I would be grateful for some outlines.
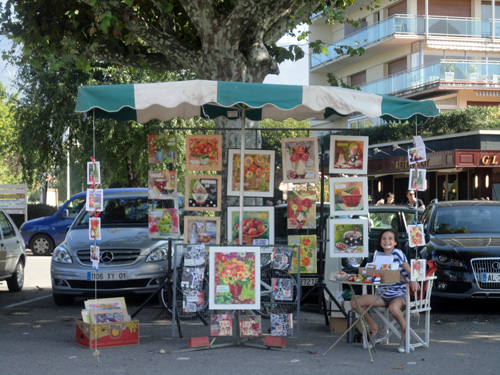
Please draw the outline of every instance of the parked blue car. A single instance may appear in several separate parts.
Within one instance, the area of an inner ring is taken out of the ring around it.
[[[33,255],[49,255],[53,252],[54,248],[64,241],[68,227],[71,225],[81,209],[85,207],[86,197],[86,192],[81,192],[72,197],[62,205],[59,208],[54,215],[30,220],[21,225],[20,230],[27,248],[31,249]],[[108,189],[104,192],[130,192],[143,191],[148,189],[142,188],[122,188],[120,189]]]

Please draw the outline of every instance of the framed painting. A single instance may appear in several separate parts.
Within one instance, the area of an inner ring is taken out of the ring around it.
[[[178,210],[174,208],[162,209],[158,209],[148,208],[148,216],[149,238],[155,239],[168,238],[179,238],[180,234],[179,219],[179,215]]]
[[[177,154],[176,139],[174,135],[148,135],[148,160],[150,164],[167,163],[175,163],[177,160]]]
[[[294,183],[315,182],[319,181],[318,142],[318,137],[310,137],[308,138],[286,138],[282,139],[282,145],[283,179],[284,182]]]
[[[410,190],[425,191],[426,189],[426,169],[410,169],[409,183],[408,190]]]
[[[176,199],[177,195],[177,171],[153,171],[149,170],[148,173],[148,199]]]
[[[185,208],[186,211],[221,211],[221,205],[222,177],[219,175],[186,175],[185,188],[185,197],[186,201]]]
[[[317,227],[316,218],[316,191],[290,191],[287,195],[287,229],[314,229]]]
[[[368,257],[368,230],[369,224],[368,220],[362,219],[332,219],[330,222],[330,257],[350,257],[354,256],[359,257]]]
[[[274,244],[274,207],[243,207],[243,245],[254,245],[263,246],[265,245]],[[239,221],[240,217],[239,207],[227,207],[227,239],[229,244],[238,244],[239,240]]]
[[[189,244],[195,244],[218,245],[220,242],[220,217],[210,217],[188,216],[184,216],[184,243]]]
[[[260,310],[260,247],[232,247],[230,246],[222,247],[213,246],[209,248],[209,310]]]
[[[347,178],[330,178],[330,206],[331,216],[348,215],[368,215],[368,186],[366,177],[351,177]]]
[[[188,135],[186,138],[186,171],[222,171],[222,135]]]
[[[292,268],[291,273],[297,273],[299,265],[298,262],[298,251],[300,251],[300,274],[313,273],[317,273],[317,235],[293,235],[288,237],[288,246],[294,246],[294,253],[292,263]]]
[[[97,185],[101,184],[100,173],[100,162],[98,161],[96,162],[87,162],[87,184],[91,185],[92,184],[97,184]]]
[[[114,298],[92,299],[91,299],[84,301],[85,308],[88,309],[92,309],[113,308],[118,308],[125,309],[127,308],[126,304],[125,299],[124,297],[112,297]]]
[[[275,157],[275,151],[267,150],[245,150],[243,163],[244,173],[244,195],[248,197],[274,197],[274,179]],[[241,164],[240,149],[228,149],[228,167],[229,173],[228,177],[227,196],[240,196],[240,168]]]
[[[367,174],[368,156],[368,137],[354,136],[330,136],[330,151],[329,172],[333,174]]]

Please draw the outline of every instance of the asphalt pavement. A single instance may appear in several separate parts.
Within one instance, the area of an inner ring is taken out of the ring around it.
[[[28,280],[24,291],[15,296],[7,292],[5,283],[0,283],[0,373],[4,375],[45,374],[57,375],[102,374],[236,374],[333,374],[337,375],[350,374],[462,374],[495,375],[500,373],[500,329],[499,302],[437,303],[431,315],[430,349],[418,348],[410,354],[398,354],[395,337],[389,345],[377,345],[373,363],[360,343],[339,342],[328,354],[322,356],[340,335],[331,333],[322,314],[309,311],[300,313],[300,336],[286,338],[286,349],[274,350],[244,345],[235,345],[235,338],[218,338],[214,344],[227,343],[228,347],[194,351],[187,351],[189,338],[209,336],[209,328],[198,321],[183,321],[181,326],[184,338],[172,337],[172,324],[164,312],[155,304],[148,304],[136,317],[140,322],[140,345],[93,350],[75,344],[75,326],[83,305],[83,299],[78,299],[74,306],[58,307],[51,301],[50,281],[45,274]],[[31,256],[28,261],[35,267],[46,269],[48,260]],[[141,300],[127,299],[129,312],[135,311]],[[263,342],[261,337],[250,342],[259,345]],[[417,326],[418,331],[424,326]]]

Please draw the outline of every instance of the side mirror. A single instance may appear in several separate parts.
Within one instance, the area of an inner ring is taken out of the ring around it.
[[[63,219],[67,219],[69,217],[69,213],[68,209],[65,209],[61,211],[61,218]]]

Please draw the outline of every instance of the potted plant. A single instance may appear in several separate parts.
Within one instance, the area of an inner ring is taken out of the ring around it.
[[[444,64],[445,78],[446,81],[452,81],[454,80],[454,76],[455,64],[451,62],[449,62]]]
[[[476,64],[470,64],[469,67],[469,73],[470,71],[469,77],[471,81],[476,81],[478,78],[477,68]]]

